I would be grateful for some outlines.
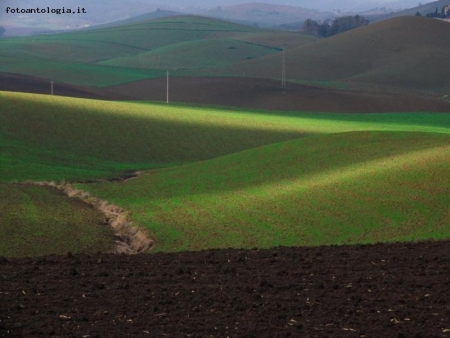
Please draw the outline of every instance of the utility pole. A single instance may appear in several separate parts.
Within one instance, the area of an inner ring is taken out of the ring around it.
[[[169,71],[166,72],[167,79],[166,82],[167,80],[166,100],[167,105],[169,102]]]
[[[50,81],[51,87],[51,95],[53,95],[54,91],[53,89],[54,85],[54,81],[52,80]]]
[[[285,49],[283,46],[282,59],[282,75],[281,84],[282,88],[286,88],[286,73],[285,56]]]

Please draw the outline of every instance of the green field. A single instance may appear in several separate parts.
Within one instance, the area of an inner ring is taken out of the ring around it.
[[[315,136],[270,145],[190,165],[150,171],[145,175],[122,184],[106,183],[82,186],[82,188],[124,207],[132,214],[137,223],[149,228],[156,239],[156,250],[169,251],[206,249],[217,247],[272,247],[282,245],[311,245],[365,243],[388,241],[449,238],[450,230],[448,207],[450,203],[450,137],[446,135],[422,133],[374,132],[354,132]]]
[[[1,214],[0,225],[0,256],[40,256],[52,254],[64,254],[68,252],[77,253],[95,253],[101,251],[111,251],[113,247],[113,232],[104,222],[104,215],[78,200],[67,197],[63,193],[53,189],[29,185],[9,184],[0,184],[0,210]]]
[[[247,60],[253,59],[280,52],[280,48],[273,48],[232,39],[210,39],[206,40],[199,40],[174,44],[151,51],[128,57],[122,57],[101,62],[98,64],[108,66],[138,68],[141,69],[179,70],[211,68],[230,65]]]
[[[113,27],[60,34],[0,39],[0,72],[7,72],[31,75],[66,83],[95,87],[104,87],[163,76],[168,69],[172,76],[240,76],[275,79],[280,79],[281,63],[281,49],[286,48],[286,74],[288,81],[339,88],[366,88],[379,91],[405,90],[448,95],[450,88],[447,80],[450,75],[447,64],[450,54],[450,47],[445,42],[450,30],[450,26],[444,22],[421,17],[401,17],[379,22],[325,39],[319,39],[299,33],[270,31],[213,19],[191,16],[181,16],[147,21]]]
[[[15,256],[108,250],[113,241],[101,215],[85,204],[65,197],[57,190],[18,183],[26,181],[70,182],[124,209],[134,223],[148,230],[154,238],[156,251],[175,251],[230,247],[241,248],[304,245],[367,243],[382,241],[441,239],[450,237],[450,113],[408,112],[338,114],[333,112],[273,111],[149,102],[116,102],[0,91],[0,255]],[[450,32],[448,23],[424,18],[406,17],[383,21],[325,39],[319,39],[299,33],[269,31],[213,19],[190,16],[180,16],[70,33],[0,39],[0,72],[23,74],[86,87],[105,87],[164,76],[168,69],[173,76],[240,76],[280,79],[282,51],[285,47],[287,78],[292,82],[349,91],[342,97],[324,89],[321,96],[334,104],[334,97],[350,101],[366,88],[373,94],[394,90],[405,95],[401,98],[414,106],[412,94],[419,92],[429,97],[449,97],[449,46],[445,41]],[[124,182],[110,181],[139,170],[143,175]],[[250,94],[247,101],[258,100]]]
[[[262,57],[280,51],[273,44],[273,37],[279,37],[297,46],[312,39],[301,34],[297,41],[298,34],[276,34],[272,37],[264,30],[213,19],[191,16],[166,18],[102,29],[80,31],[71,33],[0,39],[0,72],[8,72],[36,76],[66,83],[96,87],[102,87],[161,76],[168,70],[190,70],[199,68],[223,66],[249,59]],[[185,53],[177,56],[176,53]]]
[[[0,178],[3,200],[2,224],[29,224],[30,228],[18,234],[5,227],[9,248],[0,249],[0,255],[16,255],[10,251],[22,247],[23,234],[34,234],[37,228],[49,230],[30,216],[49,192],[34,186],[33,193],[23,192],[23,186],[7,183],[17,181],[62,180],[76,182],[123,175],[135,170],[146,170],[142,176],[125,182],[108,182],[78,185],[92,194],[126,209],[133,222],[149,230],[155,239],[155,251],[194,250],[223,247],[268,247],[280,245],[314,245],[406,240],[440,239],[449,237],[450,137],[450,115],[443,113],[425,113],[348,114],[236,110],[143,102],[112,102],[18,93],[2,92],[0,96]],[[60,204],[53,199],[44,209],[44,214],[51,218],[51,206]],[[27,211],[23,215],[8,208],[12,204]]]
[[[0,139],[2,143],[0,182],[32,180],[61,180],[74,181],[94,178],[117,176],[128,170],[163,167],[209,159],[261,146],[316,134],[324,134],[362,130],[449,132],[450,122],[447,114],[438,113],[408,114],[403,113],[381,114],[350,114],[252,111],[167,105],[163,104],[112,102],[51,96],[0,92],[2,107],[0,113]]]
[[[412,17],[401,17],[378,22],[328,38],[319,40],[287,50],[286,55],[287,79],[294,81],[311,81],[315,82],[330,81],[350,85],[361,90],[361,85],[380,91],[386,91],[386,87],[439,93],[448,94],[450,90],[448,79],[450,71],[446,65],[450,55],[450,46],[445,42],[445,38],[450,32],[450,25],[443,21],[411,16]],[[278,78],[280,70],[279,55],[269,55],[261,58],[244,62],[231,66],[222,67],[217,70],[218,74],[227,74],[231,72],[238,74],[245,72],[247,76]]]

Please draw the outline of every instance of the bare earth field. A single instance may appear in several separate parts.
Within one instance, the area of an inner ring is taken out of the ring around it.
[[[288,83],[288,89],[282,89],[279,81],[264,79],[224,77],[172,77],[170,81],[170,101],[197,104],[204,104],[273,110],[323,112],[354,113],[398,112],[450,112],[450,104],[436,99],[417,96],[396,95],[348,90],[341,90]],[[156,79],[137,81],[122,85],[105,88],[112,92],[142,100],[166,101],[166,78],[154,78]]]
[[[50,94],[50,80],[25,75],[5,73],[0,72],[0,91],[25,92],[39,94]],[[99,89],[91,88],[56,82],[54,85],[54,95],[94,99],[99,99],[118,100],[129,99],[128,97],[118,94]]]
[[[226,106],[244,108],[286,111],[331,112],[346,113],[409,112],[450,112],[450,103],[431,98],[417,96],[397,95],[351,90],[341,90],[288,83],[288,89],[282,89],[279,81],[264,79],[224,77],[170,77],[170,102]],[[147,80],[137,81],[125,84],[101,89],[56,83],[54,87],[54,95],[87,98],[117,100],[139,100],[166,101],[166,77]],[[48,80],[16,74],[0,73],[0,90],[26,92],[43,94],[50,93],[50,84]]]
[[[450,335],[450,241],[362,246],[299,248],[278,248],[270,250],[221,250],[164,254],[149,254],[130,256],[101,254],[89,256],[81,255],[52,256],[41,258],[9,259],[0,258],[0,337],[265,337],[445,337]]]

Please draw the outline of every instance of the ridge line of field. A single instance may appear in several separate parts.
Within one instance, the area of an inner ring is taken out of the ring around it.
[[[290,180],[292,179],[276,182],[275,185],[280,186],[281,189],[269,189],[271,193],[266,195],[271,198],[274,198],[281,194],[285,194],[293,191],[297,192],[300,185],[304,189],[309,189],[320,186],[328,185],[360,176],[377,174],[382,170],[395,170],[401,167],[407,166],[412,163],[418,164],[423,161],[427,161],[431,158],[436,158],[450,156],[450,145],[448,146],[440,146],[416,151],[412,151],[407,153],[369,161],[339,168],[329,171],[322,172],[318,174],[308,175],[294,181]],[[269,185],[265,185],[262,189],[268,189]],[[257,187],[260,191],[261,187]]]
[[[275,199],[282,195],[296,193],[300,190],[306,190],[330,185],[338,183],[344,180],[351,180],[361,176],[374,175],[381,171],[396,170],[402,167],[407,167],[412,164],[418,165],[426,162],[432,158],[444,158],[450,155],[450,144],[443,146],[438,146],[380,158],[361,162],[356,164],[342,166],[329,170],[322,171],[318,173],[308,174],[303,175],[295,179],[283,179],[272,183],[260,184],[253,186],[247,186],[242,188],[232,189],[229,192],[211,193],[200,192],[192,195],[208,200],[212,199],[216,195],[220,195],[230,197],[237,193],[246,191],[250,194],[254,193],[255,195],[260,197],[265,196],[269,199]],[[218,159],[203,160],[196,163],[214,161]],[[168,201],[173,198],[166,198],[159,201]],[[233,154],[222,156],[225,157],[233,156]],[[145,171],[142,176],[146,176]],[[245,203],[250,203],[247,199]],[[195,163],[187,165],[195,165]],[[278,188],[274,189],[275,185]]]

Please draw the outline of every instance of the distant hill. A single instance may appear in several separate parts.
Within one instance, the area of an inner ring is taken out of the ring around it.
[[[234,62],[262,56],[267,54],[279,52],[270,36],[266,36],[266,31],[251,27],[216,19],[194,16],[173,16],[152,20],[148,20],[107,28],[92,30],[84,30],[70,33],[35,36],[18,39],[10,38],[0,39],[0,71],[53,79],[60,82],[100,87],[165,75],[166,65],[159,65],[159,60],[165,61],[169,57],[180,63],[170,67],[169,71],[175,68],[193,68],[204,67],[204,61],[208,67],[228,65],[227,55],[232,55]],[[280,37],[279,41],[289,45],[292,39],[299,42],[312,40],[301,34],[296,35],[276,33],[275,37]],[[144,62],[149,57],[156,57],[155,67],[144,72],[140,69],[141,57]],[[111,66],[97,65],[114,59],[119,59],[120,68],[116,62]],[[189,58],[184,57],[185,46],[189,51]],[[197,62],[201,58],[202,64],[186,64],[186,62]],[[220,60],[212,57],[218,53]],[[133,63],[123,59],[128,57]],[[220,45],[220,51],[215,47]],[[123,69],[124,62],[128,64]],[[162,66],[164,70],[157,70]],[[218,61],[226,61],[224,64]]]
[[[405,16],[414,16],[417,12],[421,13],[424,17],[425,15],[431,13],[435,11],[437,7],[439,12],[442,8],[442,7],[446,5],[450,5],[450,0],[439,0],[407,9],[401,11],[393,12],[386,14],[376,15],[372,15],[366,16],[371,22],[383,20],[396,17]]]
[[[330,86],[334,88],[404,92],[438,93],[441,97],[450,93],[450,69],[447,64],[450,59],[450,46],[447,42],[450,35],[450,25],[442,21],[424,17],[406,16],[378,22],[331,37],[317,40],[304,34],[289,32],[274,32],[215,19],[195,16],[173,16],[102,29],[15,39],[0,39],[0,71],[53,79],[57,81],[85,86],[104,87],[164,76],[168,69],[172,76],[224,76],[280,79],[282,59],[281,47],[286,48],[286,73],[288,81],[311,85]]]
[[[244,22],[248,24],[256,24],[262,27],[271,27],[298,21],[303,21],[309,18],[317,20],[332,18],[336,17],[336,14],[312,9],[308,9],[300,7],[261,3],[248,3],[244,4],[226,7],[218,7],[204,12],[203,15],[233,21]]]
[[[409,17],[405,16],[375,23],[328,38],[316,41],[287,51],[286,58],[287,78],[291,80],[326,81],[340,81],[360,88],[364,86],[375,86],[385,91],[389,87],[447,94],[450,90],[450,69],[447,64],[450,59],[450,46],[447,42],[450,35],[450,26],[447,22],[423,17]],[[232,71],[236,74],[244,74],[248,76],[276,78],[280,78],[281,57],[278,53],[256,60],[252,60],[233,67]]]
[[[140,15],[136,16],[126,19],[103,24],[90,27],[86,29],[94,29],[109,28],[119,26],[152,20],[173,16],[182,15],[182,13],[177,12],[173,11],[163,10],[158,9],[158,10]]]

